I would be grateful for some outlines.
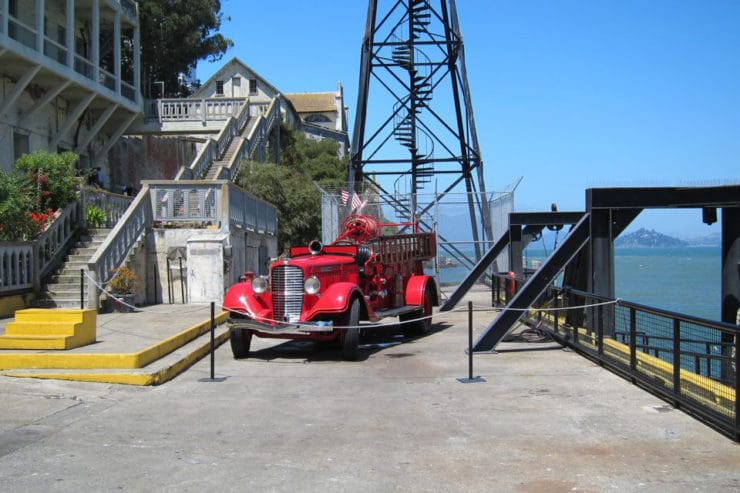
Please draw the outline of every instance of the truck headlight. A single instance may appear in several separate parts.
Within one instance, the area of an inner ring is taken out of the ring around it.
[[[267,279],[263,276],[258,276],[253,279],[251,284],[253,291],[257,294],[261,294],[267,291],[268,283]]]
[[[318,278],[314,276],[307,278],[304,284],[304,289],[307,294],[312,295],[317,294],[320,290],[320,282]]]

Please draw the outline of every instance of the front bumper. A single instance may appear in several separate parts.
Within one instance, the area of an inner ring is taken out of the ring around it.
[[[249,330],[265,334],[276,335],[305,335],[315,333],[331,333],[334,329],[334,324],[330,321],[310,321],[291,323],[270,324],[247,318],[241,318],[230,317],[227,322],[230,329]]]

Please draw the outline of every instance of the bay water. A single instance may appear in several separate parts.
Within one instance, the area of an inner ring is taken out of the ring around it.
[[[721,316],[721,250],[719,246],[706,247],[640,248],[615,248],[615,291],[618,298],[652,307],[713,320],[719,320]],[[468,273],[470,269],[459,267],[441,268],[440,279],[443,284],[460,282]],[[546,259],[546,253],[544,249],[528,248],[525,253],[525,262],[528,268]]]

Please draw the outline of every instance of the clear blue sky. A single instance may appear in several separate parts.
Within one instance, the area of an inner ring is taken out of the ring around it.
[[[516,194],[517,210],[548,210],[553,201],[563,210],[583,210],[586,187],[715,185],[740,183],[740,0],[631,0],[531,1],[457,0],[457,5],[466,53],[469,80],[488,189],[499,190],[523,176]],[[283,92],[332,91],[341,80],[350,112],[350,129],[355,115],[360,49],[367,13],[366,0],[327,1],[284,0],[273,5],[235,0],[221,0],[225,21],[220,31],[236,43],[220,63],[199,63],[196,76],[204,82],[226,61],[236,55]],[[701,224],[699,210],[682,212],[642,214],[629,230],[642,226],[685,237],[719,230]],[[380,0],[381,11],[389,0]]]

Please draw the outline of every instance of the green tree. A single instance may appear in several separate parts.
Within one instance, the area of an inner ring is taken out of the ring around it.
[[[55,210],[64,207],[76,199],[79,182],[79,178],[75,177],[75,165],[80,157],[70,151],[59,154],[38,150],[30,154],[24,154],[16,162],[15,169],[25,174],[22,180],[24,192],[30,200],[32,211],[45,212],[50,209]]]
[[[338,144],[332,141],[316,141],[308,139],[301,133],[284,126],[281,130],[281,164],[243,163],[238,185],[245,189],[256,197],[276,206],[279,224],[278,242],[280,251],[284,251],[291,246],[304,245],[310,241],[319,237],[321,226],[321,195],[313,183],[317,182],[323,187],[335,187],[346,182],[348,169],[348,159],[337,157]]]
[[[220,0],[139,0],[139,9],[141,28],[141,39],[142,86],[146,94],[150,96],[151,84],[156,81],[163,81],[165,86],[165,96],[176,96],[181,94],[183,89],[178,84],[178,73],[188,73],[201,59],[220,60],[227,49],[233,46],[233,41],[217,32],[223,20]]]

